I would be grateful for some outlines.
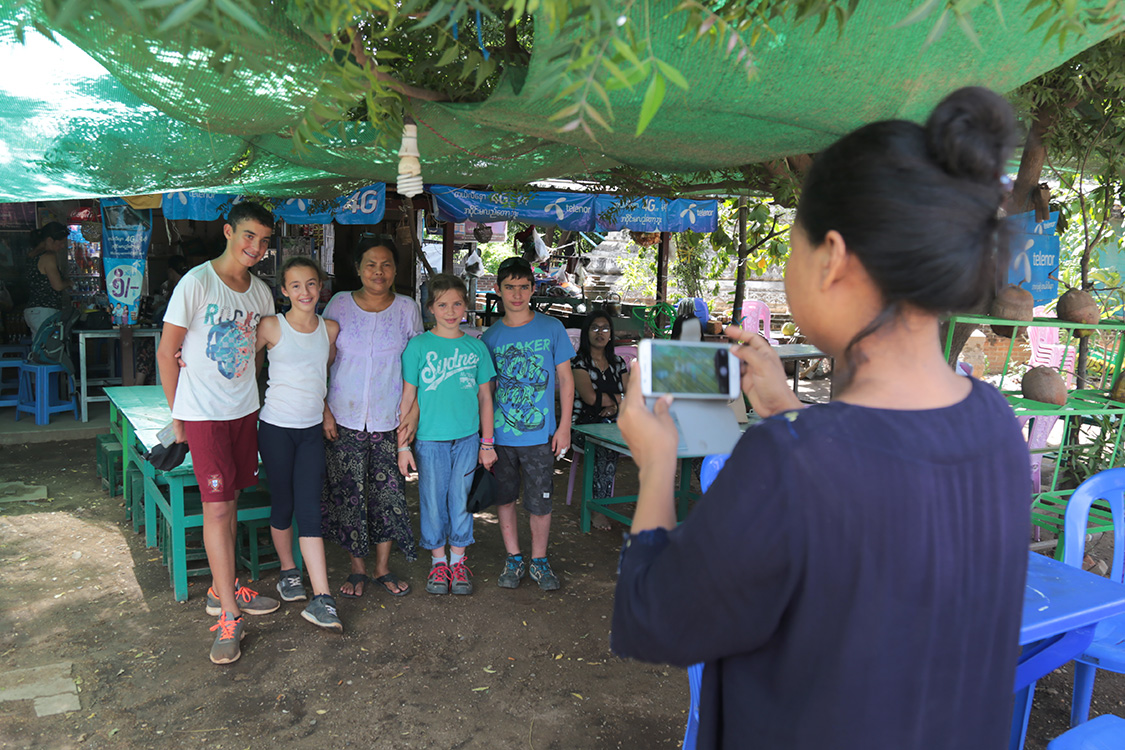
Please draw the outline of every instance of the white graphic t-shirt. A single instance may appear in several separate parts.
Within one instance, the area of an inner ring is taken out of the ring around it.
[[[240,293],[231,289],[216,274],[211,263],[207,262],[190,270],[175,288],[163,321],[188,329],[181,349],[185,367],[180,369],[172,417],[186,421],[223,421],[241,418],[257,410],[259,403],[254,362],[256,329],[261,316],[274,314],[275,308],[271,290],[261,279],[252,275],[249,290]]]
[[[480,384],[488,383],[495,373],[489,351],[482,342],[466,334],[454,339],[441,338],[431,331],[411,339],[402,356],[403,380],[417,388],[420,413],[417,436],[419,440],[436,441],[457,440],[477,433],[480,427],[478,393]]]

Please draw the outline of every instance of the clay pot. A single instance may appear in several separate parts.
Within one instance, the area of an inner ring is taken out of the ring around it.
[[[1007,320],[1031,321],[1034,316],[1034,302],[1032,294],[1028,291],[1013,285],[1008,285],[997,294],[990,309],[990,316]],[[1017,326],[991,325],[992,330],[998,335],[1007,338],[1011,338],[1019,332]]]
[[[1090,325],[1097,325],[1100,321],[1100,309],[1095,298],[1088,292],[1078,289],[1071,289],[1060,297],[1056,310],[1058,319],[1065,321]],[[1074,335],[1080,337],[1089,335],[1092,331],[1091,329],[1073,331]]]
[[[1067,388],[1064,380],[1054,369],[1042,366],[1033,368],[1024,375],[1021,386],[1022,395],[1026,398],[1041,402],[1060,406],[1065,405],[1067,396]]]

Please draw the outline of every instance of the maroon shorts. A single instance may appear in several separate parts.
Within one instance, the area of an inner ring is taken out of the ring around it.
[[[237,491],[258,484],[258,448],[257,433],[258,411],[241,418],[227,421],[183,421],[184,429],[191,455],[194,473],[200,489],[203,502],[227,502],[235,500]]]

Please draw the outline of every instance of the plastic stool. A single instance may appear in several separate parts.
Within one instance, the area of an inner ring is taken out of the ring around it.
[[[0,407],[13,406],[19,406],[19,371],[23,360],[8,358],[0,358]]]
[[[36,424],[41,426],[49,424],[51,413],[71,411],[76,420],[80,419],[77,401],[74,395],[71,375],[60,365],[44,365],[24,362],[19,367],[19,400],[17,407],[16,420],[19,421],[20,411],[34,414]],[[70,399],[63,399],[57,395],[64,383],[70,388]]]
[[[103,489],[107,490],[111,497],[121,494],[122,486],[121,470],[122,466],[123,448],[115,435],[109,433],[97,435],[97,447],[96,452],[98,473],[102,480]]]
[[[1125,720],[1114,715],[1107,714],[1095,718],[1071,729],[1048,744],[1048,750],[1119,750],[1125,746]]]

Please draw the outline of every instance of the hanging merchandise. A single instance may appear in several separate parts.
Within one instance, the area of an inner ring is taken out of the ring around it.
[[[481,276],[483,272],[483,263],[476,247],[473,247],[469,252],[464,261],[465,271],[466,275],[475,278]]]
[[[533,227],[531,237],[535,251],[535,256],[538,263],[542,264],[547,262],[550,258],[550,251],[542,239],[537,231]]]
[[[485,223],[483,224],[477,224],[473,229],[473,235],[476,241],[482,243],[486,243],[491,241],[493,236],[493,229],[489,224]]]
[[[103,221],[102,254],[112,320],[115,325],[131,325],[137,321],[138,304],[143,284],[146,261],[151,242],[152,226],[152,210],[138,211],[130,207],[124,200],[116,198],[101,199],[101,209]]]

